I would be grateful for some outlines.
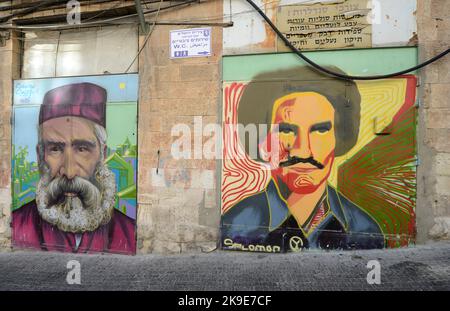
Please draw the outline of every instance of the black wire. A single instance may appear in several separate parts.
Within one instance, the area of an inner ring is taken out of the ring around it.
[[[405,74],[417,70],[426,66],[436,61],[441,58],[450,53],[450,48],[446,50],[438,55],[418,65],[411,68],[390,74],[369,76],[354,76],[337,73],[330,70],[321,66],[310,59],[306,56],[298,49],[289,42],[289,41],[279,30],[265,14],[252,0],[246,0],[265,20],[288,47],[306,62],[318,70],[331,76],[346,80],[376,80],[390,78]]]
[[[21,16],[26,15],[32,13],[42,7],[44,8],[60,3],[61,3],[65,0],[45,0],[47,1],[43,1],[39,2],[34,6],[26,8],[25,9],[18,12],[12,13],[12,14],[1,17],[0,16],[0,21],[1,23],[9,21],[12,18]]]

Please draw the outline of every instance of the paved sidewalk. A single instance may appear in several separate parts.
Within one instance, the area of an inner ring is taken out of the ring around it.
[[[159,255],[120,256],[116,255],[81,255],[54,253],[17,251],[6,253],[0,253],[0,290],[293,290],[297,291],[310,290],[450,290],[450,243],[441,242],[407,249],[337,252],[313,251],[291,254],[270,254],[216,251],[210,253],[163,256]],[[69,260],[78,260],[81,264],[81,285],[68,285],[66,281],[68,270],[66,266]],[[366,278],[369,270],[366,266],[369,260],[378,260],[381,265],[381,285],[369,285]]]

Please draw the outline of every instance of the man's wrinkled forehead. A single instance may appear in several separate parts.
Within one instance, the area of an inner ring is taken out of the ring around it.
[[[41,134],[44,141],[67,141],[86,140],[96,142],[97,140],[95,133],[94,124],[92,121],[77,117],[62,117],[58,118],[54,118],[44,122],[41,126]]]
[[[335,111],[333,106],[326,97],[318,93],[312,92],[303,92],[299,93],[291,93],[276,100],[273,107],[272,116],[272,124],[277,124],[283,122],[315,122],[334,121],[334,113]]]

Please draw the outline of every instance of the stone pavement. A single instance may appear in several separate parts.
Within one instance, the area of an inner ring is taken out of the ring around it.
[[[316,290],[450,290],[450,242],[440,242],[410,248],[389,250],[351,251],[305,251],[301,253],[273,254],[216,251],[209,253],[172,255],[168,256],[156,255],[123,256],[117,255],[84,255],[38,252],[19,251],[0,253],[0,290],[202,290],[276,290],[293,290],[297,291]],[[81,265],[81,285],[67,285],[66,278],[68,272],[67,265],[69,260],[78,260]],[[381,266],[381,285],[368,285],[367,280],[367,263],[371,260],[378,260]]]

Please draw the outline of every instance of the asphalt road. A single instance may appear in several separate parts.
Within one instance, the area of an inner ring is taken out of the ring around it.
[[[306,251],[301,253],[279,254],[270,254],[216,251],[202,254],[121,256],[117,255],[82,255],[40,252],[19,251],[0,253],[0,290],[201,290],[241,290],[293,290],[297,291],[316,290],[450,290],[450,242],[432,244],[404,249],[386,250],[326,252],[322,251]],[[77,260],[80,264],[80,284],[69,285],[66,280],[70,270],[66,264],[72,260]],[[380,284],[367,284],[367,274],[373,270],[366,267],[370,260],[377,260],[380,264]]]

